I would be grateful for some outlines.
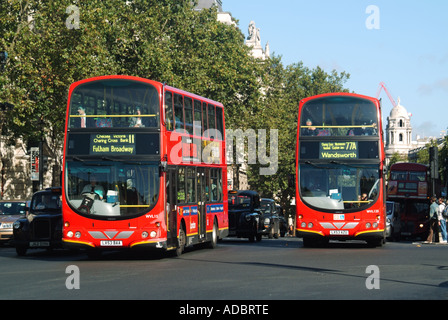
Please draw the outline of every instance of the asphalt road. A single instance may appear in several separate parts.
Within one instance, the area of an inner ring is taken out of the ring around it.
[[[87,300],[170,300],[197,302],[204,300],[229,301],[326,300],[448,300],[448,245],[431,245],[408,242],[388,243],[383,248],[369,248],[363,243],[352,242],[342,243],[331,243],[325,248],[303,248],[301,239],[285,238],[269,240],[265,238],[259,243],[250,243],[246,240],[228,239],[223,240],[216,249],[191,249],[179,258],[133,252],[107,252],[97,259],[91,261],[82,252],[30,250],[25,257],[17,257],[14,248],[5,246],[0,248],[0,299]]]

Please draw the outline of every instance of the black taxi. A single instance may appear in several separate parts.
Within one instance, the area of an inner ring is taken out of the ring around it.
[[[13,223],[13,238],[12,243],[15,247],[16,251],[19,256],[24,256],[28,249],[47,248],[45,249],[62,248],[62,212],[61,187],[51,187],[33,194],[28,210],[28,214],[24,218],[17,220]]]
[[[228,195],[228,201],[229,231],[229,237],[248,238],[250,242],[254,242],[255,240],[260,241],[262,237],[261,215],[260,204],[260,195],[255,191],[245,190],[247,191],[230,191]]]

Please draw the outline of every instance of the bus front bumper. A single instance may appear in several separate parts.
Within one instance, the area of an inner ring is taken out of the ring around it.
[[[139,250],[139,249],[146,250],[169,250],[172,248],[168,248],[166,241],[142,241],[133,243],[127,246],[119,245],[120,244],[114,245],[115,244],[107,245],[95,244],[91,242],[86,242],[69,239],[63,239],[63,244],[64,248],[69,249],[79,249],[83,250],[84,249],[89,250],[93,249],[108,250],[134,249]]]
[[[384,229],[358,231],[352,234],[343,234],[331,235],[327,230],[325,234],[323,231],[316,230],[312,230],[296,229],[296,236],[299,238],[309,238],[324,239],[344,241],[351,240],[361,240],[366,241],[378,239],[381,239],[385,237],[385,233]]]

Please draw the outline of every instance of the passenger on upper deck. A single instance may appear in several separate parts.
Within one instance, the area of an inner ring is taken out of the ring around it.
[[[93,127],[93,119],[86,116],[86,112],[84,107],[82,106],[78,106],[77,111],[79,116],[75,118],[74,124],[74,128],[86,128]]]
[[[314,136],[318,134],[318,133],[315,127],[312,127],[312,123],[311,119],[307,119],[306,122],[306,127],[302,129],[302,135],[307,136]]]

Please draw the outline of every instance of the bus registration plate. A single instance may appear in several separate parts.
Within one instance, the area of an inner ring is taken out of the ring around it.
[[[349,231],[347,230],[330,230],[330,235],[349,235]]]
[[[105,241],[101,241],[100,244],[101,246],[108,247],[118,247],[123,246],[123,242],[121,241],[112,241],[109,240]]]

